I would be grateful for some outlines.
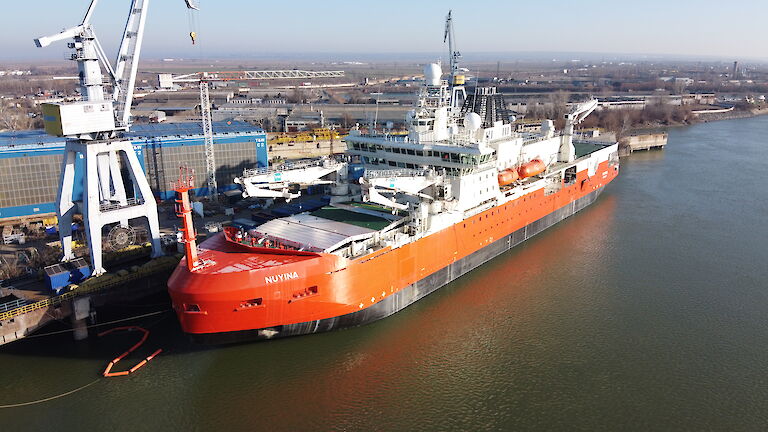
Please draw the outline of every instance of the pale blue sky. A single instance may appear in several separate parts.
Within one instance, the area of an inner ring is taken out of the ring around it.
[[[362,1],[320,0],[261,1],[257,0],[200,0],[203,10],[197,14],[200,47],[192,48],[189,41],[189,17],[182,0],[151,0],[145,40],[145,58],[236,55],[259,56],[283,53],[376,53],[441,52],[443,21],[448,9],[453,9],[459,49],[464,53],[538,51],[685,55],[707,57],[768,59],[768,0],[763,0],[566,0],[532,1],[497,0],[431,1],[408,0]],[[52,34],[81,20],[90,0],[3,0],[0,36],[0,59],[61,59],[69,52],[64,42],[45,49],[34,48],[33,37]],[[130,0],[101,0],[93,23],[110,53],[121,30]]]

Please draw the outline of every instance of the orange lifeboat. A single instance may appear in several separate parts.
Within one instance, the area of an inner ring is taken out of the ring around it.
[[[525,178],[529,177],[534,176],[543,172],[546,170],[546,166],[542,160],[538,159],[534,159],[530,161],[521,165],[517,170],[520,178]]]
[[[500,186],[504,186],[510,184],[519,179],[519,175],[516,169],[507,169],[502,171],[498,175],[498,182]]]

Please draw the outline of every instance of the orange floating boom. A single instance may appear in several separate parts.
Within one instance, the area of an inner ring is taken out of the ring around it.
[[[99,337],[121,330],[133,331],[137,330],[143,332],[143,336],[139,341],[121,355],[109,362],[103,373],[103,377],[112,377],[125,376],[134,372],[145,365],[162,351],[162,349],[157,349],[156,351],[133,367],[126,371],[114,372],[111,371],[115,364],[142,345],[147,339],[150,332],[143,328],[136,326],[125,326],[123,327],[117,327],[98,334]]]

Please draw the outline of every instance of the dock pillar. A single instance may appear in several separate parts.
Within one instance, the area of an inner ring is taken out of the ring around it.
[[[73,329],[74,341],[80,341],[88,338],[88,329],[86,319],[90,316],[91,306],[90,297],[81,297],[73,299],[72,305],[73,311],[71,318]]]

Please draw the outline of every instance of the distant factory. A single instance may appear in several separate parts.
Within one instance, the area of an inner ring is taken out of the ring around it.
[[[0,220],[4,219],[54,213],[65,140],[48,135],[42,130],[0,133]],[[194,169],[197,174],[195,181],[197,195],[207,195],[204,143],[201,127],[198,123],[162,124],[135,125],[127,135],[132,141],[134,149],[157,199],[168,199],[174,196],[169,184],[177,178],[179,166],[184,165]],[[268,161],[267,136],[260,128],[241,122],[217,122],[213,124],[217,181],[220,191],[234,189],[233,179],[241,174],[244,168],[265,167]],[[82,177],[82,169],[76,169],[76,177]],[[83,191],[75,189],[75,201]],[[130,183],[129,176],[124,175],[125,182]],[[132,187],[126,187],[130,194]]]

